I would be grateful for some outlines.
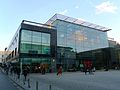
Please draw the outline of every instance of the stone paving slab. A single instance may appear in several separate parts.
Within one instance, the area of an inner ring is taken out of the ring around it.
[[[50,90],[49,86],[51,85],[51,90],[120,90],[120,71],[116,71],[110,70],[112,71],[98,71],[93,74],[95,75],[91,75],[87,74],[86,76],[83,72],[63,72],[62,76],[60,76],[60,77],[55,74],[57,73],[47,73],[44,75],[38,74],[40,73],[35,73],[31,74],[28,76],[30,80],[30,86],[32,87],[28,88],[28,85],[27,80],[24,86],[23,79],[23,75],[20,80],[18,80],[13,77],[10,77],[20,85],[26,90],[36,90],[36,82],[38,82],[38,90]]]

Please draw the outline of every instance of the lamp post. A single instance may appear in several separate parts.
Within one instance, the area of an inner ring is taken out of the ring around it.
[[[20,59],[20,64],[21,76],[22,74],[22,59]]]
[[[51,58],[51,69],[52,73],[54,71],[56,71],[56,63],[55,58]]]
[[[53,62],[55,62],[55,59],[53,57]]]
[[[61,60],[60,64],[62,65],[64,60],[64,52],[62,52],[61,55],[60,60],[61,58],[60,62]]]

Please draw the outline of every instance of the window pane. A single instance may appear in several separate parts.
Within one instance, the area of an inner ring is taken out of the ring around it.
[[[38,32],[34,31],[22,30],[21,37],[21,44],[20,49],[21,53],[25,53],[38,54],[50,54],[50,34]]]
[[[24,30],[22,30],[21,40],[23,41],[30,42],[32,41],[31,37],[32,35],[32,31]]]
[[[42,54],[50,54],[50,34],[42,33]]]
[[[33,32],[32,35],[32,43],[42,44],[41,43],[41,33],[39,32]]]
[[[50,45],[50,34],[44,33],[42,33],[42,44],[45,44]]]
[[[32,39],[31,40],[32,32],[33,31],[24,30],[22,30],[21,37],[21,42],[20,51],[23,53],[28,53],[29,51],[30,49],[31,51],[31,45]]]

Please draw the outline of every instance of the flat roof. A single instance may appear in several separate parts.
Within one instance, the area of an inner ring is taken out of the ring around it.
[[[105,31],[110,31],[111,29],[98,25],[91,23],[81,20],[74,18],[63,15],[59,14],[56,14],[46,22],[46,24],[51,25],[54,21],[58,19],[61,20],[69,22],[80,25],[84,26],[95,29],[100,31],[107,32]]]
[[[47,24],[43,24],[39,23],[26,20],[23,20],[22,23],[25,24],[36,26],[47,28],[52,29],[56,29],[55,26],[52,26]]]

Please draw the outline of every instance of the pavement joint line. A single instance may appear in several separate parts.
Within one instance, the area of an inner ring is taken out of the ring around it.
[[[7,75],[9,78],[11,83],[11,80],[14,84],[12,85],[16,84],[19,88],[20,86],[20,90],[23,89],[21,90],[26,90],[26,89],[13,80],[10,76]],[[5,72],[1,69],[0,69],[2,72],[2,73],[6,75]]]
[[[12,79],[13,83],[14,83],[21,88],[21,89],[26,90],[26,89],[16,82],[9,76],[8,76],[11,81]]]

